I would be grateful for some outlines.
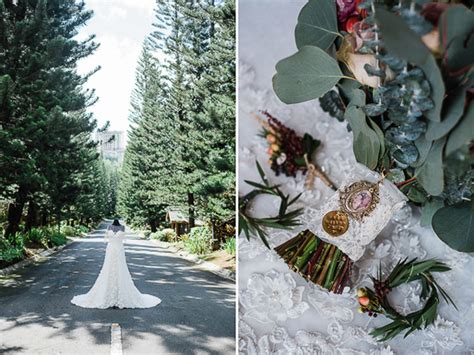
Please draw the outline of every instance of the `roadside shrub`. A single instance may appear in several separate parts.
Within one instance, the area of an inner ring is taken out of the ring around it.
[[[194,254],[202,255],[210,253],[212,251],[211,242],[211,232],[208,227],[196,227],[191,229],[191,231],[189,235],[189,239],[184,242],[185,249]]]
[[[163,230],[152,233],[150,236],[151,239],[154,239],[162,241],[171,242],[173,241],[178,237],[173,229],[163,229]]]
[[[48,240],[46,235],[43,229],[39,228],[32,228],[25,236],[25,241],[26,243],[31,245],[47,247],[48,245]]]
[[[48,238],[51,246],[58,246],[66,244],[67,240],[67,237],[63,234],[59,232],[56,229],[54,232],[54,230],[49,234]]]
[[[61,226],[61,233],[67,237],[72,237],[78,235],[77,230],[75,227],[64,225],[65,226]]]
[[[89,232],[89,228],[83,225],[80,225],[76,227],[77,230],[79,234],[82,233],[87,233]]]
[[[0,263],[10,263],[14,261],[22,259],[24,256],[24,249],[23,238],[21,237],[16,240],[20,243],[15,245],[10,241],[0,237]],[[17,239],[17,236],[13,237]]]
[[[227,253],[234,256],[236,255],[236,240],[234,236],[233,238],[226,239],[225,243],[222,244],[221,249],[225,251]]]

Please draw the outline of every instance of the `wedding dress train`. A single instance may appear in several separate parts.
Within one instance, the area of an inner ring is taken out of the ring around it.
[[[76,305],[85,308],[94,308],[103,309],[112,307],[125,308],[149,308],[157,305],[162,301],[154,296],[140,293],[134,284],[126,262],[123,241],[125,237],[124,231],[117,231],[107,230],[105,237],[107,244],[105,257],[103,265],[99,275],[95,283],[88,293],[76,296],[70,301]]]

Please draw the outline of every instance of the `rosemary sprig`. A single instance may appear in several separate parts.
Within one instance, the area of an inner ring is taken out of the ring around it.
[[[358,290],[359,303],[361,304],[360,311],[366,313],[370,316],[377,316],[377,314],[384,314],[393,321],[383,327],[375,328],[370,334],[380,341],[386,341],[395,337],[399,334],[405,331],[404,337],[406,337],[414,331],[425,328],[430,324],[434,322],[436,318],[438,305],[440,300],[438,294],[440,294],[448,304],[452,304],[457,309],[453,301],[449,296],[439,285],[432,276],[432,272],[445,272],[451,269],[444,264],[435,260],[416,261],[416,258],[409,261],[407,258],[399,261],[385,280],[382,279],[381,270],[379,270],[377,278],[371,277],[374,285],[374,290],[367,288],[362,288]],[[388,293],[394,288],[401,285],[418,279],[421,283],[421,298],[426,300],[425,306],[421,309],[404,316],[398,313],[390,304],[387,297]]]
[[[301,195],[301,193],[290,199],[290,196],[285,194],[280,190],[279,185],[271,185],[268,180],[260,164],[256,160],[256,165],[262,182],[257,182],[245,180],[246,183],[256,188],[239,199],[239,234],[243,231],[248,241],[252,235],[258,235],[267,248],[270,248],[267,238],[266,228],[285,229],[287,230],[301,224],[297,217],[302,214],[303,208],[296,209],[292,211],[288,212],[288,208],[296,202]],[[277,196],[281,199],[278,214],[274,216],[263,218],[256,218],[249,215],[247,209],[251,201],[258,196],[264,194]]]

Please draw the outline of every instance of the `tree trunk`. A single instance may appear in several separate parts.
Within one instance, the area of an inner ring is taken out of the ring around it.
[[[37,226],[38,224],[37,222],[38,208],[34,201],[30,201],[28,205],[28,209],[25,226],[25,231],[30,231],[32,228]]]
[[[18,230],[22,215],[24,206],[26,201],[27,192],[25,186],[20,186],[18,192],[15,202],[10,204],[8,210],[7,222],[8,222],[7,226],[5,230],[5,237],[8,238],[16,233]]]
[[[154,233],[157,231],[157,227],[156,220],[155,218],[150,218],[149,221],[151,232]]]
[[[41,226],[46,226],[48,222],[48,215],[46,211],[43,211],[41,215]]]
[[[58,233],[60,233],[61,229],[60,230],[61,224],[61,214],[59,209],[57,212],[57,225]]]
[[[188,204],[189,222],[189,229],[195,227],[195,220],[194,201],[194,195],[192,192],[188,192]]]

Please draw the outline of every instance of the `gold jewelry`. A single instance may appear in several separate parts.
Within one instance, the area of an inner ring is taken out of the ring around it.
[[[371,183],[367,181],[361,181],[355,182],[341,190],[339,200],[340,210],[332,211],[325,214],[322,221],[322,225],[325,232],[334,237],[340,236],[348,230],[349,224],[349,217],[358,221],[362,221],[363,218],[367,216],[373,211],[380,200],[379,195],[379,184],[383,182],[384,177],[376,183]]]

